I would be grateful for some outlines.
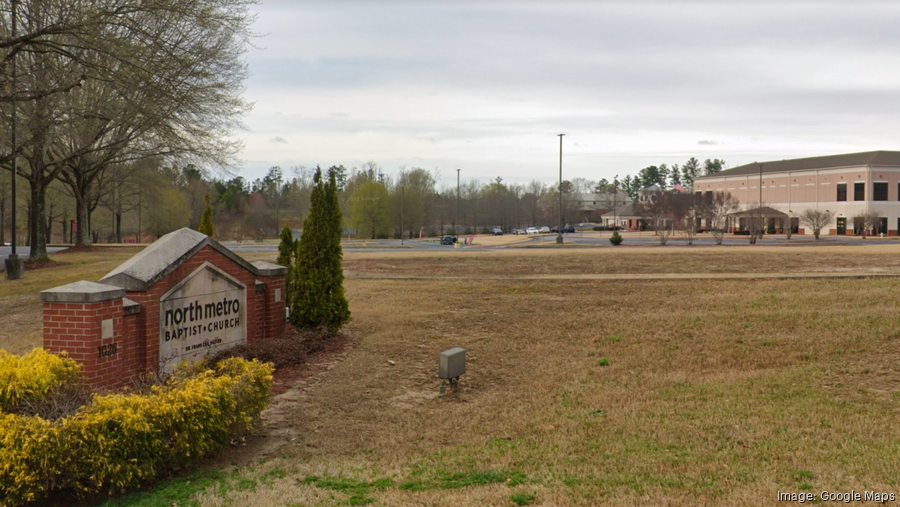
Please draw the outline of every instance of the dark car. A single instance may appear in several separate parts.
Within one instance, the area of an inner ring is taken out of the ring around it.
[[[442,245],[452,245],[456,242],[456,238],[453,236],[443,236],[440,241],[441,246]]]
[[[551,234],[552,233],[559,233],[559,227],[557,226],[555,226],[550,229]]]
[[[492,230],[492,234],[496,236],[499,236],[504,234],[501,228],[493,228]]]
[[[564,232],[567,233],[574,233],[576,232],[574,226],[569,225],[564,228]]]

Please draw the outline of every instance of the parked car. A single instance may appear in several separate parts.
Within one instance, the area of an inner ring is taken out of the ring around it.
[[[555,234],[559,232],[559,227],[557,226],[555,226],[550,229],[550,232]]]
[[[517,235],[523,235],[527,234],[526,230],[520,229],[516,229],[514,233]]]
[[[503,235],[503,233],[502,229],[498,228],[493,228],[492,231],[492,235],[498,236]]]
[[[530,234],[539,234],[540,232],[538,228],[534,227],[528,227],[526,230],[526,234],[532,235]]]
[[[576,231],[574,226],[570,225],[564,228],[564,232],[567,233],[575,233]]]
[[[442,245],[452,245],[457,242],[456,238],[453,236],[443,236],[440,241],[441,246]]]
[[[548,226],[544,226],[539,229],[539,233],[545,234],[550,233],[550,229]]]

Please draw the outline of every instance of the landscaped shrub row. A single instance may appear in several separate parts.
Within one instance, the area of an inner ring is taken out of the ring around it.
[[[269,364],[235,358],[220,361],[213,370],[206,369],[190,376],[178,375],[162,386],[154,386],[148,395],[137,394],[96,396],[75,415],[51,422],[36,416],[0,415],[0,506],[15,506],[42,502],[52,494],[71,492],[82,498],[99,493],[118,494],[145,484],[163,472],[186,464],[223,447],[257,423],[271,393],[273,367]]]
[[[78,381],[81,367],[71,360],[51,354],[43,349],[35,349],[30,353],[21,357],[0,350],[0,413],[15,411],[23,402],[33,402],[40,401],[53,391]]]

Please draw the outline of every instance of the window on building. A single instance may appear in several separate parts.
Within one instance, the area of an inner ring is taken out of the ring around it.
[[[873,201],[888,201],[888,182],[874,182],[873,185]]]
[[[861,201],[865,200],[865,184],[861,182],[854,184],[854,201]]]
[[[841,202],[843,201],[847,201],[847,183],[837,183],[837,201]]]

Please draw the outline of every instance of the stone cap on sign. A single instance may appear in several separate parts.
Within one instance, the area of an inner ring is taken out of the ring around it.
[[[257,276],[257,268],[221,244],[205,235],[189,228],[183,228],[165,235],[133,257],[106,275],[100,282],[121,287],[129,291],[146,292],[155,284],[164,278],[207,245]]]
[[[137,314],[141,313],[141,305],[138,303],[126,297],[123,299],[123,303],[124,315],[130,315]]]
[[[263,261],[256,261],[251,264],[258,270],[258,276],[266,277],[286,275],[288,268],[283,266]]]
[[[40,294],[41,300],[46,303],[96,303],[125,298],[125,290],[121,287],[105,284],[87,281],[80,281],[66,285],[42,291]]]

